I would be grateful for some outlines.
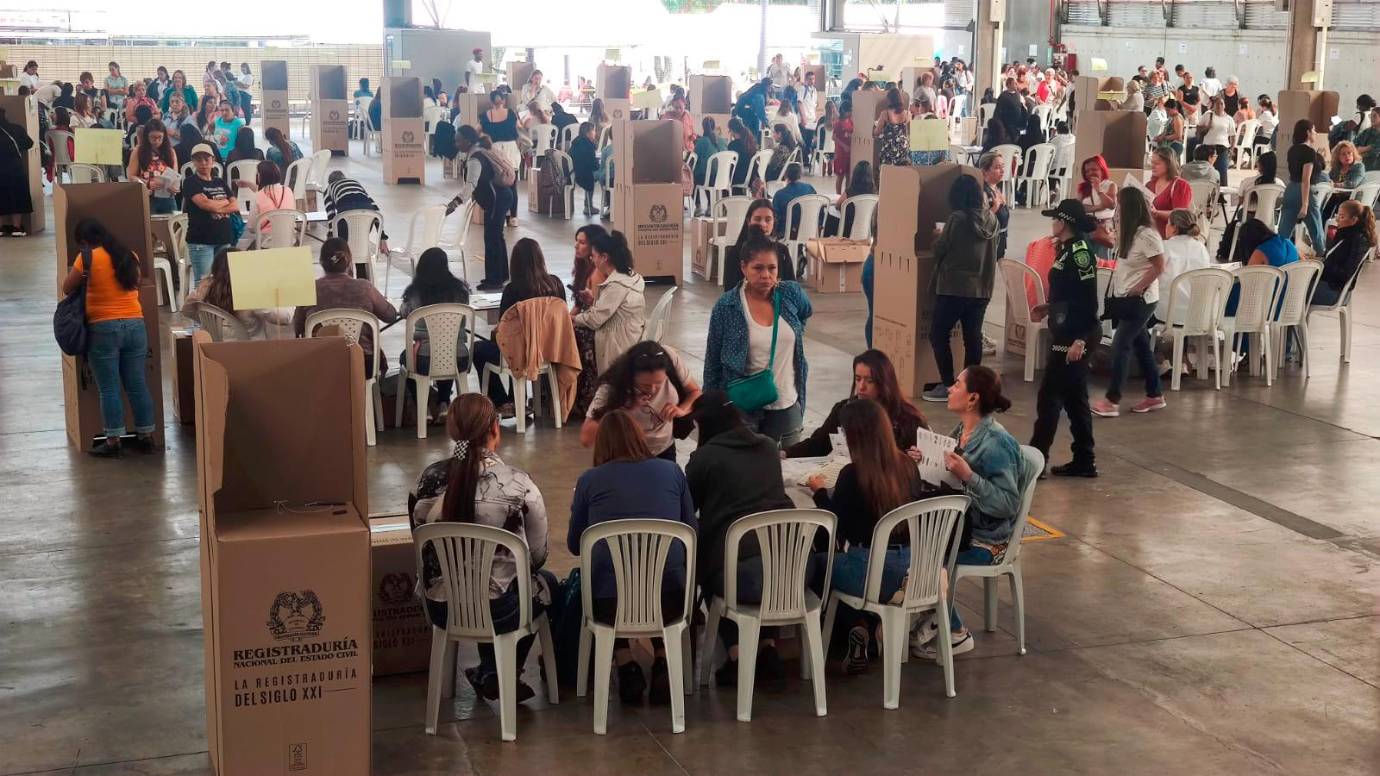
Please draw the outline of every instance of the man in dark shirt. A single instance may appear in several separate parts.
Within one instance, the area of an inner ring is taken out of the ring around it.
[[[1005,84],[1005,89],[997,98],[994,116],[1005,128],[1008,139],[1013,143],[1019,138],[1026,125],[1028,112],[1023,99],[1018,90],[1018,85],[1015,78],[1007,78]]]
[[[1030,445],[1044,453],[1047,462],[1057,428],[1061,410],[1069,416],[1073,458],[1070,463],[1051,468],[1056,476],[1096,477],[1092,423],[1087,384],[1088,360],[1085,356],[1089,344],[1100,342],[1101,328],[1097,310],[1096,262],[1087,235],[1097,226],[1080,201],[1066,198],[1054,209],[1041,213],[1053,219],[1052,233],[1059,247],[1057,257],[1049,272],[1049,295],[1047,303],[1031,309],[1031,319],[1037,322],[1046,318],[1052,344],[1037,399],[1037,415]]]

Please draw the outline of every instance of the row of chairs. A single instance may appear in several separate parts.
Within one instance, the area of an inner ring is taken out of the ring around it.
[[[713,154],[707,162],[703,184],[695,186],[693,193],[693,203],[698,211],[703,200],[705,211],[712,211],[720,198],[747,193],[750,182],[757,179],[765,179],[765,172],[773,154],[771,150],[759,150],[749,159],[744,184],[737,185],[733,183],[740,160],[736,151],[724,151]],[[783,165],[777,177],[771,181],[766,181],[769,196],[772,192],[773,183],[784,186],[786,165]],[[690,153],[686,162],[691,172],[695,169],[698,160],[695,154]],[[793,151],[788,163],[800,163],[800,148]]]
[[[875,614],[882,623],[884,678],[883,708],[899,708],[901,666],[909,660],[907,637],[915,618],[932,612],[939,627],[938,642],[947,698],[956,697],[948,614],[957,582],[966,576],[984,579],[985,628],[995,630],[997,603],[995,583],[1005,576],[1011,583],[1020,655],[1025,653],[1021,540],[1044,458],[1036,449],[1021,447],[1028,473],[1012,541],[1001,564],[980,567],[956,564],[957,541],[970,498],[960,495],[924,499],[890,511],[874,527],[865,586],[862,596],[831,590],[833,553],[828,553],[823,579],[824,601],[807,584],[816,538],[821,535],[832,548],[838,518],[824,510],[777,510],[750,515],[733,522],[725,536],[725,594],[708,596],[706,625],[699,652],[699,685],[709,685],[721,618],[739,625],[739,650],[736,719],[751,722],[757,645],[762,627],[797,627],[802,642],[801,678],[811,682],[816,716],[827,716],[824,662],[839,605]],[[692,631],[695,582],[694,562],[688,564],[682,617],[667,624],[661,607],[664,572],[672,546],[682,544],[686,558],[696,558],[697,534],[684,523],[651,519],[626,519],[592,525],[581,536],[582,579],[590,580],[596,545],[605,544],[615,570],[618,604],[613,624],[595,621],[590,584],[582,585],[583,615],[578,654],[577,697],[586,696],[591,658],[594,672],[593,730],[606,735],[611,660],[615,638],[660,637],[665,643],[671,688],[672,732],[685,730],[684,696],[696,693]],[[488,604],[488,581],[495,555],[509,553],[519,569],[530,568],[530,552],[523,536],[494,527],[438,522],[417,528],[414,536],[419,570],[426,546],[432,547],[439,560],[449,608],[446,628],[434,627],[426,709],[426,733],[436,734],[441,699],[453,693],[456,646],[461,640],[494,644],[499,673],[501,738],[516,740],[517,641],[531,634],[539,639],[549,703],[559,703],[554,645],[546,615],[531,615],[530,575],[518,574],[519,625],[511,634],[495,634]],[[882,599],[881,574],[895,529],[906,526],[911,555],[901,593]],[[737,562],[745,540],[757,542],[763,567],[760,603],[738,602]]]
[[[720,285],[724,283],[724,264],[728,248],[736,243],[738,229],[745,220],[753,198],[745,195],[732,195],[717,200],[709,213],[713,231],[709,244],[711,255],[710,268]],[[808,241],[821,235],[826,210],[834,201],[825,195],[814,194],[795,198],[788,204],[784,234],[796,236],[782,241],[790,250],[793,259],[799,259]],[[879,200],[878,195],[856,195],[845,200],[840,208],[840,229],[847,223],[850,228],[846,238],[853,240],[867,240],[871,238],[873,216]]]

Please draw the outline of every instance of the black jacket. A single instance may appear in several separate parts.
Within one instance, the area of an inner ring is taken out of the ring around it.
[[[1322,271],[1322,280],[1336,291],[1341,292],[1358,269],[1371,246],[1358,224],[1338,230],[1326,254]]]
[[[692,454],[685,469],[693,502],[699,509],[699,534],[696,578],[708,588],[723,584],[717,581],[722,575],[726,532],[734,520],[762,511],[793,508],[794,504],[785,492],[777,443],[744,427],[716,435]],[[748,537],[740,549],[740,560],[760,554],[755,541]]]
[[[1048,325],[1054,345],[1068,345],[1081,338],[1089,347],[1101,341],[1101,326],[1098,313],[1096,261],[1087,238],[1081,237],[1062,243],[1058,254],[1049,272]]]
[[[820,457],[828,455],[832,452],[831,434],[839,433],[841,426],[841,410],[852,399],[844,399],[835,404],[821,426],[808,437],[787,448],[787,458],[806,457]],[[917,416],[904,415],[898,418],[891,418],[891,423],[898,449],[905,451],[916,445],[916,429],[929,427],[917,411]]]
[[[574,178],[577,185],[587,191],[592,191],[595,185],[596,176],[599,165],[598,152],[594,142],[583,136],[579,136],[571,143],[570,154],[573,165]]]
[[[1020,94],[1012,91],[1003,91],[997,99],[994,117],[1005,127],[1009,141],[1014,143],[1019,137],[1027,122],[1027,111],[1023,100]]]
[[[875,513],[862,490],[854,464],[848,463],[840,472],[832,495],[824,488],[817,490],[813,496],[817,507],[834,513],[838,519],[836,539],[846,539],[850,545],[869,547],[875,526],[883,515]],[[917,467],[906,467],[909,479],[905,502],[916,500],[924,496],[924,484]],[[903,524],[897,528],[903,535],[906,530]]]

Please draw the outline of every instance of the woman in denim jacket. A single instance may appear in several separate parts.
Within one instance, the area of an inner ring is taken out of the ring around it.
[[[947,408],[959,416],[961,422],[952,434],[958,443],[956,451],[945,454],[945,466],[962,484],[963,493],[971,499],[964,521],[957,562],[968,565],[989,565],[1001,562],[1009,542],[1021,539],[1012,535],[1021,504],[1021,484],[1027,480],[1026,464],[1019,444],[991,415],[1011,408],[1011,402],[1001,392],[1000,378],[987,366],[970,366],[962,372],[949,390]],[[938,649],[933,642],[938,625],[927,620],[912,635],[912,654],[918,657],[936,659]],[[950,607],[952,643],[954,654],[970,651],[975,645],[972,634],[965,630],[955,607]]]

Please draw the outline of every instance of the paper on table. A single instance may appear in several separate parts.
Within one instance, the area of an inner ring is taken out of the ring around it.
[[[660,89],[649,90],[639,91],[633,92],[632,107],[635,109],[657,110],[664,104]]]
[[[936,119],[919,119],[909,122],[910,130],[909,147],[911,151],[940,151],[947,150],[949,146],[948,128],[946,122]]]
[[[916,446],[923,456],[918,466],[923,481],[935,484],[944,483],[959,489],[963,484],[948,471],[945,465],[944,453],[955,451],[957,442],[951,437],[939,434],[921,427],[917,432]]]
[[[122,146],[124,134],[120,129],[76,128],[74,132],[74,161],[78,163],[123,166]]]
[[[236,311],[299,306],[310,306],[316,303],[315,280],[311,250],[307,247],[286,248],[231,252],[229,258],[233,304]]]

